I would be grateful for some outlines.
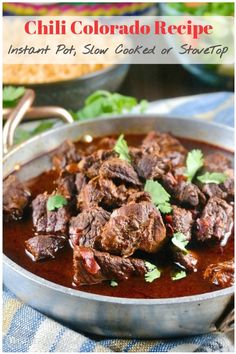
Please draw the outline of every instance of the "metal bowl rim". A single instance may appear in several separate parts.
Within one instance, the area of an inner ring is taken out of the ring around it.
[[[38,276],[30,272],[17,264],[4,254],[3,255],[3,264],[11,268],[19,274],[41,285],[64,294],[79,298],[83,298],[89,300],[103,302],[107,302],[113,304],[136,305],[143,305],[147,306],[152,305],[162,305],[167,304],[172,305],[184,303],[197,302],[205,301],[227,295],[233,295],[234,291],[234,286],[211,292],[195,295],[171,298],[151,299],[139,299],[115,297],[90,293],[79,290],[77,290],[54,283]],[[91,122],[112,120],[119,119],[140,119],[144,117],[147,118],[164,118],[164,115],[152,114],[128,114],[124,115],[120,115],[109,117],[105,117],[89,119],[84,121],[80,121],[69,124],[75,126]],[[63,125],[38,135],[20,144],[13,149],[4,157],[3,162],[4,162],[13,154],[17,151],[23,148],[40,137],[43,137],[56,132],[68,126],[69,125]],[[206,121],[202,121],[203,125],[212,126],[227,130],[233,133],[235,130],[231,127],[218,123]],[[183,117],[175,117],[169,116],[165,119],[175,120],[177,119],[183,122],[188,121],[199,123],[199,119],[195,119]]]
[[[10,83],[12,84],[4,83],[2,84],[5,86],[17,86],[15,87],[23,86],[30,87],[33,89],[35,89],[47,86],[58,86],[71,84],[76,83],[82,83],[87,80],[95,78],[99,76],[106,75],[115,70],[119,68],[123,65],[123,66],[128,68],[129,64],[112,64],[102,69],[96,70],[94,71],[78,77],[65,80],[54,81],[52,82],[32,83],[24,83],[18,84]]]

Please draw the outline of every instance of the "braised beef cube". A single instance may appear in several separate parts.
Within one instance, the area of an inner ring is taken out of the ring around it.
[[[104,178],[112,179],[114,180],[118,180],[126,184],[126,183],[138,186],[142,185],[140,181],[137,174],[133,168],[129,163],[118,158],[113,158],[103,163],[100,169],[100,175]]]
[[[203,184],[201,188],[202,192],[208,197],[206,198],[217,197],[222,199],[226,199],[228,194],[223,190],[219,184],[211,183],[206,183],[208,184]]]
[[[142,192],[137,192],[131,193],[128,199],[128,203],[136,203],[147,202],[151,203],[152,201],[151,202],[151,197],[149,193],[148,192],[140,191]]]
[[[139,177],[143,179],[152,179],[154,180],[159,179],[170,170],[170,165],[169,160],[166,159],[156,154],[143,154],[141,158],[137,158],[133,161],[133,165]]]
[[[229,177],[225,180],[225,182],[219,184],[213,183],[200,184],[200,187],[202,191],[207,197],[208,198],[216,196],[217,197],[222,199],[231,200],[234,198],[234,171],[231,169],[226,169],[223,173]]]
[[[226,170],[231,167],[231,160],[223,154],[221,153],[216,152],[206,156],[204,159],[204,170],[210,172],[223,172],[224,174],[225,170]]]
[[[33,224],[36,231],[40,233],[45,233],[43,232],[52,233],[67,233],[68,224],[70,217],[70,212],[68,206],[64,206],[52,211],[47,210],[47,203],[49,196],[46,192],[37,196],[32,202],[33,212],[32,219],[33,217]]]
[[[3,209],[4,215],[8,220],[13,219],[18,220],[16,219],[21,219],[23,216],[24,211],[29,204],[31,198],[31,194],[28,188],[25,187],[24,184],[19,181],[14,175],[10,175],[3,183]]]
[[[201,191],[198,186],[192,183],[188,182],[183,179],[179,178],[180,176],[176,177],[171,173],[170,172],[168,173],[162,177],[162,181],[163,185],[166,189],[177,201],[178,202],[183,205],[195,207],[199,205],[200,204],[205,204],[206,200],[205,196]]]
[[[174,259],[175,263],[181,267],[185,268],[188,272],[196,272],[197,270],[196,266],[198,262],[197,256],[191,251],[188,251],[188,253],[180,252],[182,251],[176,251],[175,249],[174,255]]]
[[[123,184],[119,185],[118,186],[113,183],[113,181],[105,178],[99,178],[99,184],[103,197],[101,203],[104,206],[109,208],[115,208],[119,207],[128,200],[129,197],[135,193],[136,193],[136,189],[131,187],[127,187]]]
[[[133,254],[138,249],[151,253],[157,252],[164,243],[166,236],[166,231],[160,212],[155,208],[153,204],[146,202],[140,203],[131,203],[123,206],[112,213],[110,219],[103,229],[101,236],[98,240],[98,247],[102,250],[127,257]]]
[[[227,199],[231,199],[230,200],[234,199],[234,170],[232,169],[227,169],[226,171],[225,169],[225,173],[228,177],[225,182],[220,185],[221,189],[226,193],[227,193]]]
[[[99,207],[94,208],[90,208],[85,210],[79,214],[75,217],[71,218],[69,230],[70,238],[73,245],[82,245],[86,246],[93,247],[96,240],[100,235],[103,227],[109,219],[110,215],[107,211]]]
[[[114,151],[110,150],[102,150],[102,149],[97,151],[90,155],[83,157],[79,164],[78,165],[79,170],[85,174],[88,178],[93,178],[99,175],[99,172],[100,168],[104,161],[105,161],[117,156],[117,155]]]
[[[26,253],[35,261],[37,261],[48,258],[55,258],[55,257],[59,250],[63,248],[65,245],[66,239],[67,238],[63,236],[47,235],[39,235],[41,236],[36,236],[31,238],[26,241],[25,240]]]
[[[196,219],[196,237],[198,241],[216,240],[221,241],[221,245],[225,245],[231,233],[233,225],[233,207],[223,200],[217,197],[211,197],[206,205],[200,218]]]
[[[160,151],[159,139],[161,134],[158,132],[152,131],[148,133],[142,142],[141,148],[144,152],[152,154],[153,152],[159,153]]]
[[[64,175],[60,176],[57,182],[57,193],[61,195],[67,199],[71,199],[75,196],[76,192],[75,179],[75,175],[71,174],[62,174]]]
[[[194,222],[192,213],[190,211],[180,207],[173,205],[172,208],[173,212],[172,219],[172,225],[174,232],[180,232],[184,234],[186,238],[186,240],[190,240],[191,239],[192,229],[193,222]]]
[[[82,188],[86,185],[87,181],[86,176],[82,173],[76,173],[75,180],[75,185],[77,193],[78,195],[81,192]]]
[[[101,252],[94,250],[94,249],[81,246],[75,246],[74,251],[73,259],[74,269],[74,284],[78,286],[85,285],[100,283],[106,280],[126,280],[133,276],[144,276],[148,270],[147,269],[144,261],[140,259],[130,258],[123,258],[118,256],[110,255],[109,253]]]
[[[68,164],[75,163],[79,162],[81,159],[81,157],[75,146],[71,141],[68,140],[61,144],[52,157],[52,162],[54,167],[59,170],[64,169]]]
[[[94,179],[90,180],[88,184],[83,187],[78,197],[78,201],[77,206],[78,204],[79,209],[83,210],[91,207],[102,206],[106,208],[111,209],[116,208],[122,205],[122,203],[126,202],[129,196],[136,192],[136,190],[132,188],[128,188],[124,185],[116,186],[113,181],[105,178],[99,177],[95,177]]]
[[[96,177],[91,180],[90,180],[88,184],[84,185],[80,192],[78,196],[77,203],[78,208],[83,210],[91,207],[95,207],[98,206],[102,199],[102,195],[99,184],[99,177]]]
[[[190,206],[195,207],[199,205],[200,204],[205,204],[206,200],[205,196],[204,195],[200,190],[198,186],[192,183],[184,181],[181,181],[177,186],[174,191],[174,196],[181,204]]]
[[[141,148],[146,152],[150,154],[157,153],[163,157],[168,158],[173,166],[183,165],[185,162],[187,151],[179,141],[174,137],[171,134],[163,133],[162,134],[154,132],[150,132],[143,141]]]
[[[203,275],[205,280],[206,280],[213,284],[222,288],[228,287],[234,285],[234,262],[235,261],[231,260],[230,261],[226,261],[214,264],[209,265],[206,269]]]

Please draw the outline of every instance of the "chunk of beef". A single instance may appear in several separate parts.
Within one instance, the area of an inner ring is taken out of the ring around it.
[[[79,194],[84,186],[86,185],[87,181],[86,176],[82,173],[77,173],[75,179],[75,185],[77,192],[77,194]]]
[[[105,280],[126,280],[133,276],[144,276],[147,271],[148,271],[143,260],[134,258],[123,258],[118,256],[110,255],[109,253],[101,252],[94,250],[94,249],[81,246],[75,246],[74,251],[73,261],[74,265],[74,282],[77,286],[94,284],[103,282]]]
[[[206,156],[204,159],[204,170],[210,172],[225,172],[225,170],[231,167],[231,163],[230,159],[223,154],[221,153],[216,152]]]
[[[148,133],[142,142],[141,147],[142,151],[143,151],[150,154],[154,153],[159,153],[160,151],[160,147],[159,142],[161,134],[160,133],[155,131],[152,131]]]
[[[226,181],[224,183],[218,184],[213,183],[201,184],[201,189],[205,195],[209,198],[215,196],[222,199],[231,200],[234,198],[234,174],[232,169],[228,169],[224,171],[224,173],[229,176],[228,177]]]
[[[162,157],[157,154],[142,154],[142,156],[136,156],[136,157],[133,161],[133,165],[139,177],[143,179],[152,179],[154,180],[159,179],[170,170],[170,165],[169,160],[166,159]]]
[[[68,206],[64,206],[54,211],[47,210],[47,203],[49,196],[46,192],[37,196],[32,202],[33,212],[32,219],[33,217],[33,224],[36,231],[40,233],[45,233],[43,232],[52,233],[66,233],[68,224],[70,217],[70,212]]]
[[[102,149],[97,151],[90,155],[83,157],[81,161],[79,162],[78,166],[79,170],[85,174],[90,179],[95,177],[99,175],[99,172],[100,168],[104,161],[105,161],[117,156],[117,154],[112,150],[102,150]]]
[[[78,197],[78,206],[81,210],[94,206],[92,207],[98,206],[102,206],[109,209],[116,208],[120,206],[125,202],[126,202],[130,195],[137,191],[133,188],[128,188],[124,185],[116,186],[113,181],[105,178],[99,177],[95,177],[94,179],[90,180],[88,184],[83,187]]]
[[[206,200],[205,196],[201,191],[198,186],[194,184],[181,179],[177,180],[173,175],[171,172],[168,173],[162,177],[162,181],[164,186],[167,190],[179,203],[183,205],[195,207],[199,205],[200,204],[205,204]]]
[[[79,162],[81,159],[81,157],[75,146],[72,141],[67,140],[59,146],[59,147],[55,152],[52,157],[52,162],[55,168],[59,170],[64,169],[68,164],[75,163]]]
[[[205,204],[206,200],[204,194],[200,191],[199,187],[194,184],[185,181],[181,181],[178,185],[174,192],[175,197],[181,204],[185,205],[189,205],[195,207],[199,205],[200,204]]]
[[[174,232],[179,232],[183,233],[188,241],[191,239],[192,228],[193,222],[194,222],[192,213],[190,211],[180,207],[178,207],[174,205],[175,206],[172,206],[173,213],[172,218],[172,224]]]
[[[85,210],[79,214],[75,217],[71,218],[69,230],[70,238],[73,245],[81,245],[91,247],[93,247],[96,240],[100,235],[102,231],[102,228],[109,219],[110,215],[107,211],[99,207],[94,208],[90,208]]]
[[[3,208],[4,216],[8,219],[21,219],[25,210],[29,203],[31,198],[31,194],[28,188],[25,187],[24,184],[19,181],[14,175],[10,175],[3,183]]]
[[[173,254],[174,258],[174,262],[181,267],[185,268],[188,272],[196,272],[197,270],[196,266],[198,262],[197,256],[191,251],[188,251],[188,253],[186,253],[176,250],[175,251]]]
[[[55,258],[55,257],[59,250],[63,248],[65,244],[66,240],[66,237],[62,236],[48,235],[39,235],[41,236],[36,236],[31,238],[26,241],[25,240],[26,253],[35,261],[37,261],[48,258]]]
[[[152,201],[151,202],[151,197],[149,193],[147,192],[142,191],[138,192],[130,193],[130,195],[128,199],[128,203],[136,203],[147,202],[151,203]]]
[[[108,160],[103,163],[100,169],[100,175],[104,178],[112,179],[114,180],[118,180],[126,184],[130,184],[138,186],[142,185],[140,181],[137,174],[133,168],[129,163],[118,158],[114,158]]]
[[[223,200],[217,197],[213,197],[209,199],[209,200],[203,211],[201,217],[196,220],[196,234],[197,240],[202,241],[212,240],[210,239],[221,241],[221,245],[225,245],[231,233],[233,225],[233,207]]]
[[[104,227],[101,236],[98,240],[98,245],[102,250],[127,257],[133,254],[138,249],[148,252],[153,253],[157,252],[163,244],[166,237],[166,231],[160,212],[155,208],[153,204],[146,202],[140,203],[131,203],[123,206],[112,213],[109,222]]]
[[[155,132],[150,132],[143,141],[141,147],[145,152],[153,154],[154,152],[159,154],[160,156],[168,158],[171,162],[173,166],[176,166],[184,164],[186,157],[187,151],[179,141],[178,139],[174,138],[171,134],[163,133],[162,134]]]
[[[64,175],[60,176],[57,182],[57,193],[63,196],[67,199],[70,199],[74,197],[76,193],[75,179],[75,175],[71,174],[62,174]]]
[[[215,285],[219,286],[223,288],[231,286],[234,284],[234,262],[235,261],[231,260],[230,261],[226,261],[214,264],[209,265],[206,269],[203,275],[206,280]]]

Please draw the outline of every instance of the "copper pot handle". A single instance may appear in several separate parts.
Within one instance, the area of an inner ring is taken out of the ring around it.
[[[4,110],[5,116],[8,115],[8,119],[7,119],[3,129],[3,147],[5,155],[12,147],[14,139],[14,134],[17,127],[20,123],[25,117],[33,119],[46,118],[58,118],[62,119],[65,123],[72,123],[74,120],[70,113],[66,110],[60,107],[53,106],[41,107],[31,107],[35,97],[34,91],[30,89],[26,89],[24,96],[20,100],[16,107],[14,109],[10,109]]]

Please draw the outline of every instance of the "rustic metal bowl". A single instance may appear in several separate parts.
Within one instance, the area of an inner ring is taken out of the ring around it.
[[[138,299],[111,297],[92,294],[64,287],[41,278],[22,268],[6,256],[4,256],[3,276],[5,285],[22,300],[43,313],[79,330],[99,335],[117,337],[154,338],[192,335],[210,332],[215,330],[226,323],[231,314],[234,289],[233,287],[199,295],[165,299]],[[52,130],[33,138],[10,151],[4,159],[4,177],[14,171],[16,165],[23,165],[27,163],[27,168],[22,167],[17,174],[22,181],[37,175],[50,166],[49,151],[54,149],[67,138],[77,140],[86,134],[94,136],[100,136],[123,133],[146,133],[152,129],[173,133],[177,136],[203,141],[228,149],[232,150],[234,133],[232,128],[213,123],[197,120],[182,118],[172,118],[153,115],[143,116],[125,116],[97,119],[69,124]]]

